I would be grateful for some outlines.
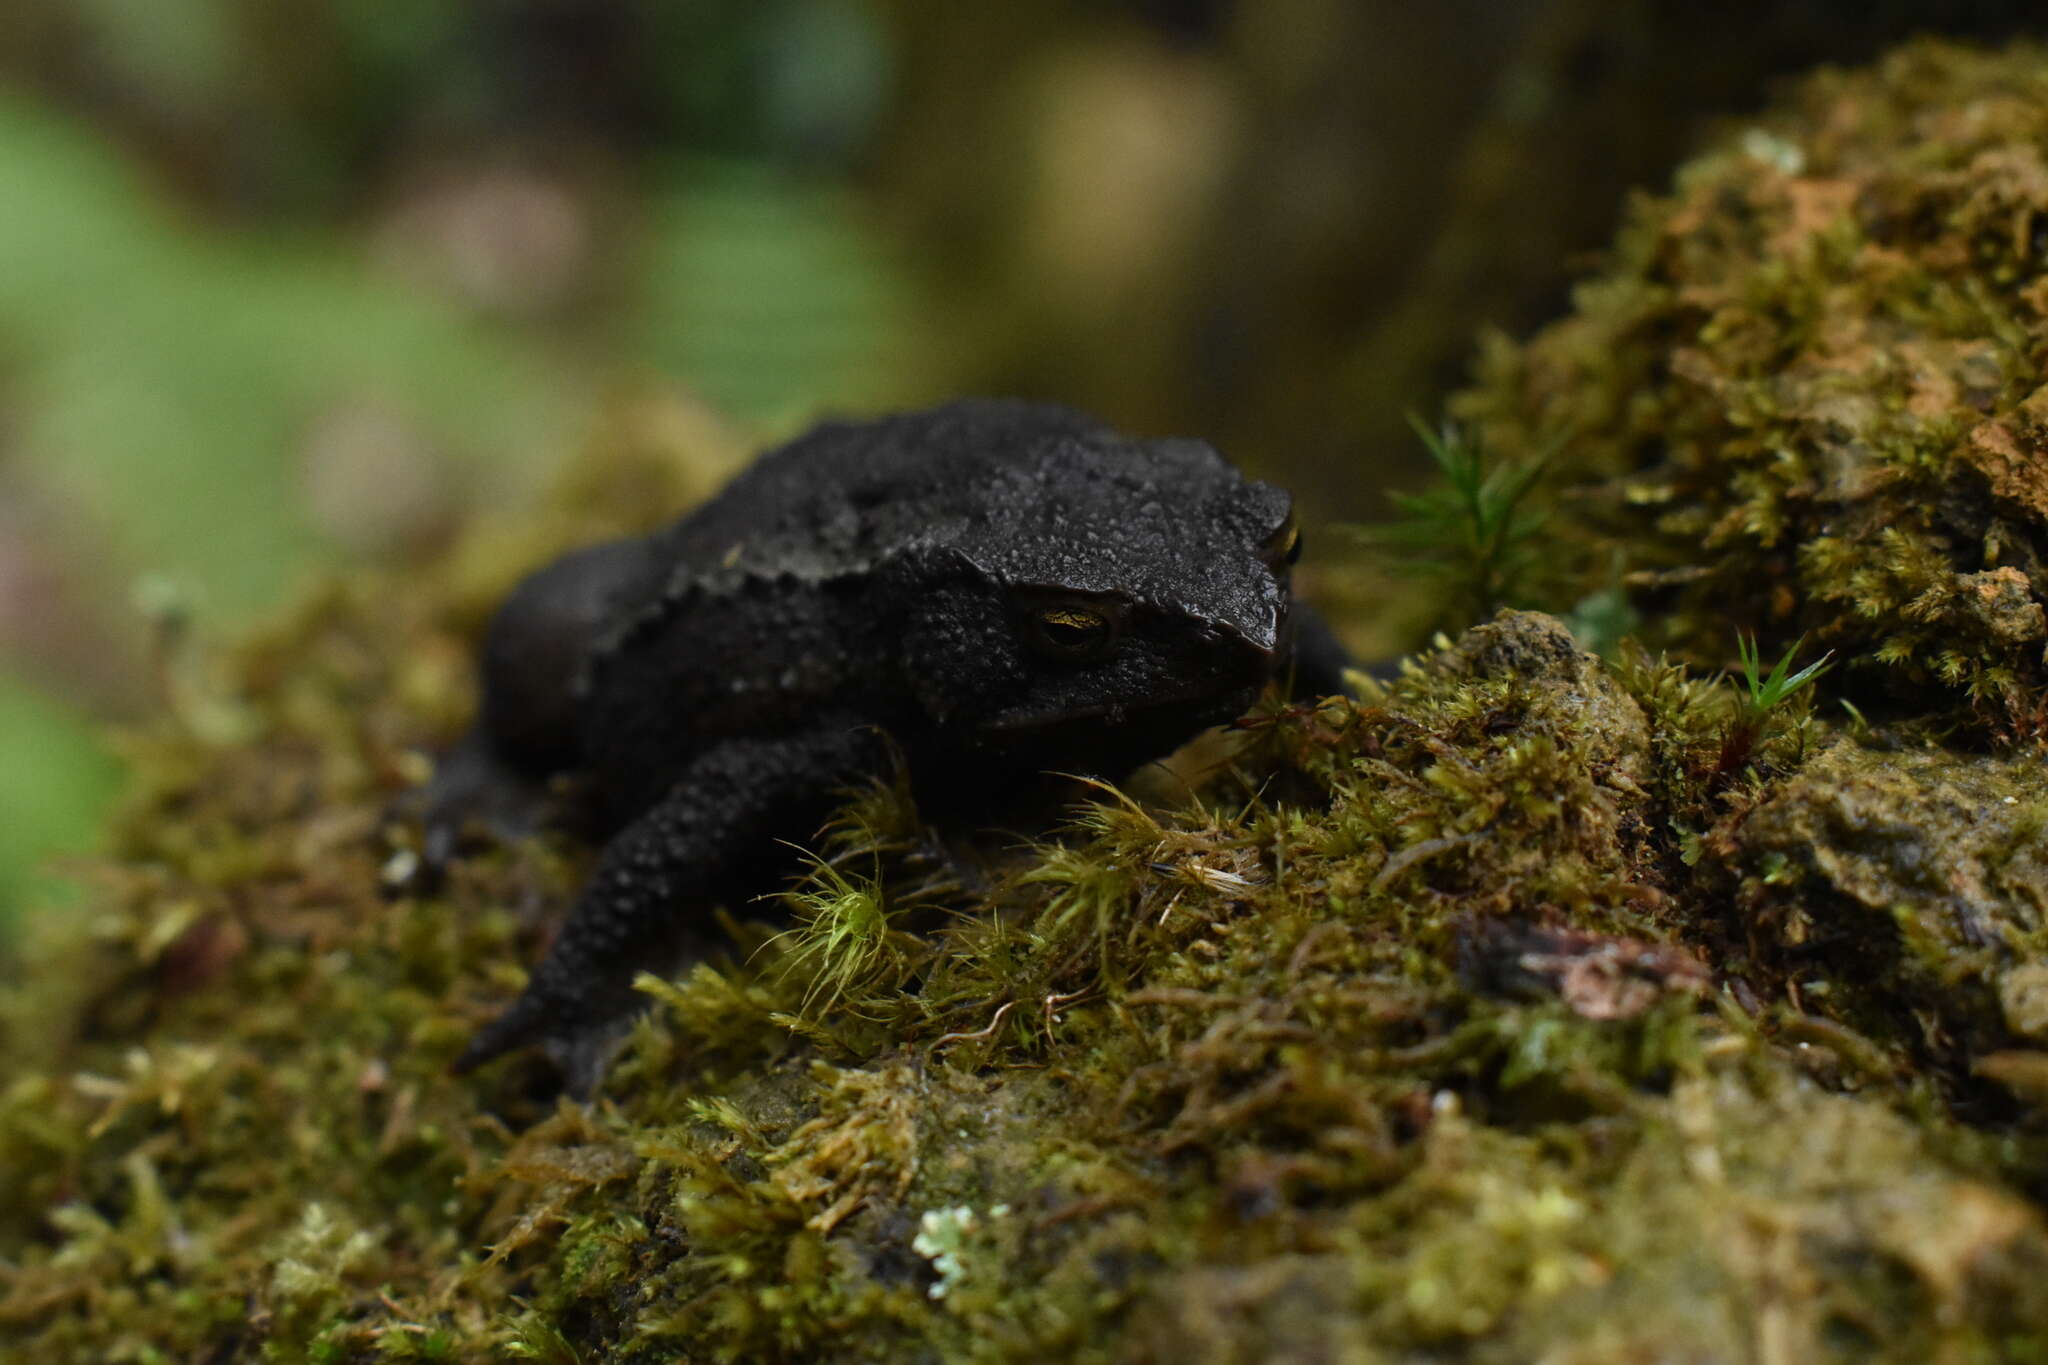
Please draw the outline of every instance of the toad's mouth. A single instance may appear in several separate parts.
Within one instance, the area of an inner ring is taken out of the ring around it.
[[[1005,737],[1036,734],[1089,722],[1099,722],[1101,727],[1113,729],[1134,723],[1141,725],[1168,719],[1186,726],[1190,736],[1201,728],[1223,724],[1244,714],[1256,699],[1262,687],[1254,685],[1224,691],[1196,690],[1137,701],[1115,700],[1075,707],[1007,713],[991,718],[980,727],[985,733]]]

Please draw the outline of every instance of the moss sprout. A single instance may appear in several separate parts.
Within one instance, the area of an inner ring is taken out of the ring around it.
[[[1541,558],[1539,536],[1544,514],[1529,501],[1550,457],[1547,450],[1515,463],[1492,459],[1477,432],[1448,421],[1435,430],[1411,413],[1410,424],[1425,447],[1441,481],[1421,492],[1391,494],[1402,520],[1365,531],[1368,542],[1399,554],[1404,566],[1441,579],[1450,611],[1461,625],[1483,620],[1502,606],[1524,605],[1531,599],[1532,581]]]
[[[1758,745],[1778,721],[1785,705],[1827,671],[1830,655],[1794,672],[1790,666],[1804,640],[1791,643],[1768,673],[1764,672],[1755,638],[1738,636],[1740,682],[1715,765],[1716,779],[1725,781],[1744,771]]]
[[[906,961],[901,946],[902,934],[894,929],[887,893],[875,879],[854,880],[831,863],[807,853],[810,870],[804,884],[784,894],[798,925],[770,942],[780,950],[781,970],[808,978],[799,1009],[808,1016],[848,1007],[855,996],[882,983],[885,977],[900,977]]]

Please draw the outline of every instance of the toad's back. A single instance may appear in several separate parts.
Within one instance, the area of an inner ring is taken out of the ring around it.
[[[903,414],[869,421],[825,423],[761,457],[713,499],[650,538],[656,555],[685,574],[741,567],[763,574],[790,573],[828,576],[860,569],[940,525],[971,519],[999,495],[993,486],[1018,471],[1021,454],[1064,441],[1096,443],[1115,439],[1108,429],[1083,415],[1060,407],[1009,400],[966,400],[926,413]]]
[[[778,736],[836,711],[857,722],[888,726],[902,709],[891,644],[902,581],[883,576],[890,559],[910,545],[966,535],[1018,470],[1018,454],[1053,442],[1115,439],[1105,427],[1067,409],[1012,401],[970,399],[939,410],[855,423],[827,423],[764,455],[709,502],[643,539],[604,549],[590,576],[616,575],[591,623],[577,681],[575,764],[593,775],[614,823],[658,797],[667,778],[709,744],[734,735]]]

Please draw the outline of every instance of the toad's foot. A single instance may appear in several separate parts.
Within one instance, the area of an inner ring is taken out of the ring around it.
[[[385,815],[386,826],[419,823],[420,837],[417,860],[401,877],[394,889],[407,892],[428,891],[439,885],[465,845],[478,833],[503,844],[531,836],[544,824],[552,804],[548,782],[517,771],[499,759],[475,731],[438,760],[432,779],[423,787],[393,800]]]

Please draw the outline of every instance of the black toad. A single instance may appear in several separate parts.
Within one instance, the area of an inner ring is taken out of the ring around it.
[[[652,535],[576,551],[525,579],[496,614],[483,645],[481,715],[424,792],[426,863],[443,863],[467,819],[519,829],[550,774],[577,774],[605,846],[596,868],[524,992],[457,1060],[463,1071],[530,1043],[545,1046],[575,1094],[588,1095],[639,1000],[629,985],[637,969],[669,969],[688,953],[706,907],[760,889],[785,841],[808,837],[850,781],[885,770],[894,744],[924,809],[967,814],[1048,770],[1116,776],[1243,712],[1274,672],[1292,668],[1303,691],[1336,690],[1343,656],[1325,629],[1290,606],[1289,568],[1300,547],[1286,492],[1242,477],[1210,447],[1194,440],[1129,440],[1071,409],[980,399],[866,422],[828,423],[761,457],[713,500]]]

